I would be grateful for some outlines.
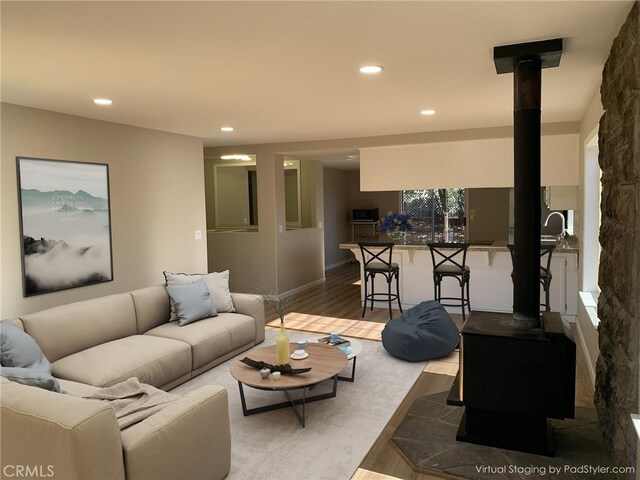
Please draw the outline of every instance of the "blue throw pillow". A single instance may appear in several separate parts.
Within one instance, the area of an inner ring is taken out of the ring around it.
[[[34,339],[15,325],[10,320],[2,320],[0,323],[0,365],[3,367],[10,367],[29,368],[47,374],[52,374],[52,369],[51,365]]]
[[[21,384],[41,388],[59,393],[63,393],[57,380],[51,375],[29,368],[7,367],[0,367],[0,376]]]
[[[201,319],[216,316],[217,312],[211,298],[211,296],[203,278],[190,284],[182,285],[169,285],[166,287],[169,295],[175,302],[179,325],[183,326]]]

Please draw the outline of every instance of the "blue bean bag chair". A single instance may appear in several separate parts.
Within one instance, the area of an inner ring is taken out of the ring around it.
[[[408,310],[402,315],[389,321],[382,332],[382,342],[385,349],[393,356],[410,361],[422,361],[444,357],[454,351],[459,339],[459,330],[447,312],[441,304],[435,301],[425,301]]]

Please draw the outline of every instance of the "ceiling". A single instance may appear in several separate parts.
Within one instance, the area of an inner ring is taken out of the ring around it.
[[[492,46],[559,37],[567,39],[560,67],[543,71],[543,122],[578,121],[597,87],[611,43],[631,7],[631,1],[431,2],[329,2],[19,2],[1,1],[1,101],[115,122],[201,137],[207,146],[218,146],[346,138],[510,125],[512,120],[512,75],[497,75],[492,60]],[[384,66],[382,74],[368,77],[357,71],[364,63]],[[110,97],[115,102],[107,108],[93,105],[92,98]],[[439,112],[430,118],[419,115],[420,109],[434,108]],[[351,152],[323,152],[329,160]],[[234,126],[232,133],[220,132],[220,126]]]

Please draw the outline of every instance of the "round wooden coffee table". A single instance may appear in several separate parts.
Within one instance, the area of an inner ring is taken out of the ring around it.
[[[292,368],[311,368],[310,372],[294,375],[281,375],[280,379],[274,380],[271,374],[268,379],[262,379],[259,371],[237,360],[230,367],[231,374],[238,382],[244,417],[250,415],[287,407],[291,407],[294,411],[303,428],[305,427],[305,405],[310,402],[336,397],[338,374],[346,365],[349,359],[342,351],[335,347],[308,342],[306,350],[310,354],[307,358],[300,360],[288,359]],[[257,389],[283,392],[288,401],[247,409],[244,393],[244,385]],[[247,356],[253,360],[266,362],[272,364],[277,364],[275,344],[246,352]],[[333,387],[331,392],[307,397],[307,389],[325,381],[333,378]],[[302,390],[302,398],[292,399],[289,392],[293,390]],[[290,343],[290,354],[297,348],[297,343]],[[297,410],[296,405],[302,405],[302,414]]]

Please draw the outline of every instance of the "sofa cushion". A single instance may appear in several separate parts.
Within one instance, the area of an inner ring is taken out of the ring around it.
[[[62,379],[57,379],[60,386],[63,391],[69,395],[83,397],[89,396],[101,387],[97,387],[85,384]]]
[[[222,313],[215,317],[206,319],[181,327],[175,322],[166,323],[149,331],[144,335],[161,337],[178,340],[190,344],[192,348],[192,355],[193,359],[192,370],[199,368],[217,358],[242,346],[249,344],[255,340],[255,323],[253,318],[249,316],[235,313]]]
[[[191,274],[164,272],[166,285],[182,285],[192,283],[202,278],[211,294],[213,302],[217,312],[236,312],[230,292],[229,285],[229,269],[223,272],[215,272],[207,274]],[[171,300],[171,312],[170,321],[177,321],[177,314],[175,308],[175,303]]]
[[[52,370],[51,365],[34,339],[9,320],[2,320],[0,323],[0,365],[3,367],[15,367],[32,369],[41,373],[50,374]]]
[[[0,376],[21,384],[35,387],[60,393],[60,386],[55,378],[49,374],[29,368],[11,367],[0,367]]]
[[[134,302],[137,324],[137,333],[141,334],[153,328],[169,321],[170,311],[170,301],[165,285],[156,285],[129,292]]]
[[[12,475],[13,480],[29,478],[34,479],[65,480],[96,479],[125,480],[125,473],[120,430],[117,424],[113,407],[102,402],[83,399],[22,385],[0,378],[0,389],[2,393],[2,413],[0,417],[2,432],[1,452],[3,469],[6,465],[24,465],[22,475]],[[27,467],[42,470],[43,474],[24,474]],[[8,478],[7,473],[20,473],[10,468],[0,474],[3,479]]]
[[[166,287],[170,297],[175,304],[176,311],[179,325],[183,326],[205,318],[216,316],[217,312],[211,298],[211,295],[203,279],[200,279],[190,284],[184,285],[169,285]]]
[[[132,335],[137,333],[136,317],[133,301],[130,294],[126,293],[97,298],[56,307],[21,317],[26,332],[34,338],[48,359],[52,362],[100,344]]]
[[[191,349],[188,344],[175,340],[144,335],[134,335],[95,346],[53,362],[53,374],[57,377],[100,387],[110,386],[135,376],[143,383],[161,387],[191,371]]]

